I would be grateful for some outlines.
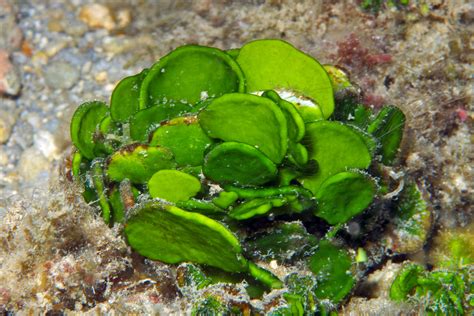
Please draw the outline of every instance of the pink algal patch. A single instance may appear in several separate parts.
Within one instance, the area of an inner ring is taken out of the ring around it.
[[[465,122],[468,119],[469,115],[468,113],[464,108],[460,107],[456,110],[459,120],[460,119],[461,122]]]
[[[348,66],[359,67],[372,67],[376,65],[392,62],[392,57],[390,54],[380,53],[371,53],[368,48],[364,47],[359,38],[352,32],[346,39],[337,43],[337,54],[331,57],[336,59],[338,64],[339,62]]]

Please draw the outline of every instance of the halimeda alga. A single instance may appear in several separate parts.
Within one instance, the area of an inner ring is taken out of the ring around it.
[[[278,40],[259,40],[245,44],[242,48],[225,51],[215,48],[193,45],[179,47],[139,74],[122,79],[113,92],[109,106],[99,101],[86,102],[77,109],[71,121],[71,137],[76,149],[72,161],[72,175],[84,188],[83,198],[96,206],[105,222],[120,229],[130,247],[144,257],[170,264],[179,264],[178,283],[183,294],[188,293],[190,287],[203,293],[201,300],[190,307],[193,314],[264,313],[275,315],[326,314],[336,310],[363,277],[368,265],[380,260],[367,254],[362,240],[352,240],[342,230],[350,222],[359,222],[375,230],[391,224],[395,235],[381,241],[381,246],[396,253],[411,253],[424,246],[433,219],[416,182],[403,185],[390,169],[396,162],[405,122],[405,115],[394,105],[384,106],[376,112],[359,101],[360,92],[336,66],[324,65],[285,42]],[[463,266],[448,275],[424,272],[422,267],[409,266],[397,277],[390,296],[396,301],[425,295],[435,302],[426,307],[428,312],[462,313],[468,304],[470,289],[469,277]],[[245,310],[208,289],[223,283],[243,283],[243,295],[257,299],[274,295],[271,304],[254,303]],[[383,218],[380,210],[389,208],[392,219]],[[446,289],[445,284],[456,279],[454,288]]]

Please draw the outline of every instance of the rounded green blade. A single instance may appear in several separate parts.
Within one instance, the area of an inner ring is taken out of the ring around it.
[[[297,49],[288,43],[281,40],[257,40],[248,43],[241,48],[237,60],[247,80],[247,92],[261,91],[273,89],[287,89],[313,100],[320,106],[325,118],[329,118],[334,110],[334,99],[331,81],[326,71],[322,65],[312,57]]]
[[[151,198],[158,198],[172,202],[185,201],[196,195],[201,189],[201,183],[198,179],[186,173],[176,170],[160,170],[153,175],[148,182],[148,187]]]
[[[306,146],[309,152],[309,159],[315,159],[318,163],[319,168],[316,174],[309,176],[301,177],[298,179],[304,187],[316,194],[323,182],[334,174],[353,168],[365,169],[371,164],[371,155],[364,141],[359,134],[354,131],[349,127],[337,122],[325,121],[318,121],[306,125],[306,135],[303,142]]]
[[[285,117],[280,108],[270,99],[248,94],[233,93],[224,95],[214,100],[203,110],[199,114],[199,121],[204,131],[208,136],[226,141],[240,142],[253,146],[262,152],[271,160],[276,163],[280,163],[283,159],[287,150],[287,125]]]
[[[376,191],[375,183],[372,179],[360,173],[354,172],[341,172],[327,179],[321,186],[316,195],[318,206],[315,212],[316,216],[320,217],[326,220],[329,224],[334,225],[346,222],[367,208],[372,201]]]
[[[142,84],[140,94],[140,107],[141,109],[169,101],[179,101],[191,104],[195,104],[208,97],[217,97],[223,94],[233,92],[245,92],[245,80],[241,69],[231,56],[216,48],[193,45],[187,45],[176,49],[153,65]]]
[[[106,173],[109,179],[113,181],[119,182],[125,179],[129,179],[133,183],[146,183],[152,176],[156,172],[163,169],[170,169],[176,166],[172,153],[168,149],[160,147],[154,147],[141,144],[132,144],[122,148],[109,157],[107,161]]]
[[[354,278],[350,272],[352,261],[350,257],[346,251],[338,248],[327,241],[324,240],[320,242],[318,250],[313,255],[310,260],[309,269],[316,275],[317,285],[314,292],[319,299],[328,299],[337,304],[340,301],[350,292],[355,282]]]
[[[202,165],[204,161],[204,152],[213,142],[203,131],[196,117],[180,117],[164,123],[152,134],[152,138],[150,142],[150,146],[160,146],[165,147],[171,150],[178,165],[183,166],[195,166]]]
[[[71,139],[73,143],[78,149],[84,157],[91,160],[95,157],[94,151],[97,145],[94,140],[94,136],[99,125],[108,112],[108,108],[105,103],[98,101],[82,103],[75,111],[71,120],[70,132],[71,134]]]
[[[148,69],[144,69],[141,73],[131,76],[125,78],[120,81],[112,92],[110,104],[110,113],[113,120],[117,122],[124,122],[128,120],[131,116],[139,110],[139,96],[141,84],[144,78],[148,72]]]
[[[259,185],[264,184],[272,180],[276,177],[277,171],[276,165],[257,149],[249,145],[233,142],[225,142],[215,147],[206,155],[203,170],[204,175],[213,181],[224,184],[251,185]]]
[[[159,202],[149,202],[138,207],[132,216],[128,218],[125,228],[125,232],[128,242],[133,249],[142,255],[153,260],[158,260],[171,264],[189,261],[195,263],[208,265],[230,272],[242,272],[248,270],[248,263],[241,255],[242,250],[238,239],[226,228],[218,222],[198,213],[188,212],[174,206],[163,204]]]

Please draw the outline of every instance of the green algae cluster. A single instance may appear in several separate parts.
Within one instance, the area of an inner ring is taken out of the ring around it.
[[[211,268],[249,281],[248,293],[284,288],[286,306],[274,307],[273,315],[298,315],[327,310],[327,306],[318,303],[328,299],[335,306],[349,294],[357,281],[352,253],[332,240],[343,225],[360,216],[385,194],[388,186],[381,177],[380,170],[395,163],[406,117],[396,106],[385,106],[376,111],[358,102],[356,97],[335,98],[338,94],[355,90],[344,73],[334,66],[325,65],[287,43],[279,40],[258,40],[229,51],[194,45],[182,46],[169,53],[150,68],[120,81],[113,92],[109,105],[99,101],[86,102],[78,107],[71,120],[71,139],[76,149],[72,167],[73,176],[83,185],[85,200],[99,207],[101,216],[111,226],[121,224],[127,241],[133,250],[148,258],[171,264],[190,263],[206,269]],[[310,275],[291,275],[281,278],[261,266],[273,260],[283,265],[302,259]],[[188,273],[197,273],[200,287],[212,284],[213,274],[197,268]],[[194,309],[220,309],[219,300],[210,296]]]

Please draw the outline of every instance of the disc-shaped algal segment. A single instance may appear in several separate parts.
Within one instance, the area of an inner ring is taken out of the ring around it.
[[[148,184],[149,191],[152,198],[159,198],[173,203],[181,201],[186,201],[195,196],[201,189],[201,184],[198,178],[177,170],[160,170],[153,175],[149,181]]]
[[[361,173],[355,172],[341,172],[327,179],[321,186],[316,195],[317,207],[315,211],[315,215],[324,219],[330,224],[333,225],[344,223],[360,213],[368,207],[372,201],[376,192],[376,187],[374,181],[369,177]]]
[[[314,253],[310,259],[309,267],[316,277],[317,286],[315,289],[314,294],[320,299],[328,299],[334,303],[337,303],[343,299],[351,290],[355,282],[355,280],[351,272],[352,261],[347,251],[339,248],[333,245],[327,240],[322,240]]]
[[[281,99],[277,93],[272,90],[268,90],[261,95],[270,99],[276,103],[281,109],[287,121],[288,135],[288,140],[295,143],[300,141],[304,137],[305,131],[305,124],[303,119],[294,104],[285,100]]]
[[[137,142],[148,142],[151,134],[162,122],[180,116],[196,112],[196,109],[188,104],[181,102],[171,102],[173,103],[159,104],[139,111],[130,118],[130,137]]]
[[[334,174],[345,171],[349,169],[365,169],[371,164],[371,157],[370,152],[362,137],[355,131],[351,128],[340,123],[331,121],[317,121],[306,125],[306,135],[303,141],[309,152],[309,159],[315,159],[318,163],[319,168],[316,174],[298,179],[304,187],[316,194],[323,182]]]
[[[140,94],[140,108],[143,109],[157,104],[176,101],[188,103],[193,105],[204,99],[209,98],[217,97],[226,93],[245,91],[245,80],[241,69],[231,56],[224,52],[216,48],[206,47],[194,45],[187,45],[176,49],[161,59],[152,67],[142,83]]]
[[[263,154],[252,146],[241,143],[231,142],[225,142],[215,147],[206,155],[203,170],[204,175],[210,179],[221,184],[252,185],[260,185],[268,182],[272,180],[276,177],[277,171],[276,165]]]
[[[156,172],[163,169],[170,169],[175,168],[176,164],[173,158],[173,154],[167,148],[157,147],[140,144],[131,144],[122,148],[109,157],[107,161],[106,173],[110,181],[120,182],[125,179],[129,179],[133,183],[145,184],[152,176]]]
[[[214,141],[204,133],[198,121],[196,116],[189,116],[187,117],[179,117],[162,124],[157,130],[153,132],[150,145],[155,146],[161,146],[170,149],[174,155],[175,160],[179,166],[195,166],[202,165],[204,160],[204,152]]]
[[[152,201],[139,206],[133,211],[125,226],[125,232],[128,242],[133,249],[142,255],[150,259],[172,264],[184,262],[191,262],[216,267],[229,272],[244,272],[248,270],[248,262],[242,256],[242,251],[239,241],[228,229],[218,222],[203,215],[186,211],[174,206]]]
[[[199,115],[199,121],[205,133],[212,138],[217,138],[226,141],[240,142],[253,146],[262,152],[271,160],[276,163],[280,163],[286,154],[288,144],[287,139],[287,123],[284,115],[281,109],[271,99],[248,94],[233,93],[224,95],[212,101]]]
[[[404,114],[401,110],[394,106],[384,106],[375,119],[368,127],[367,130],[379,140],[381,145],[378,152],[382,157],[382,163],[386,165],[391,165],[396,156],[402,139],[405,122],[406,119]]]
[[[148,72],[148,69],[144,69],[141,73],[131,76],[125,78],[120,81],[115,88],[113,92],[111,97],[110,108],[110,113],[113,120],[117,122],[123,122],[127,121],[134,113],[138,112],[139,108],[139,97],[141,84],[144,78]]]
[[[85,158],[92,160],[95,156],[94,150],[96,146],[94,139],[94,134],[95,134],[99,124],[108,113],[108,108],[105,103],[97,101],[93,101],[84,103],[77,108],[71,120],[70,130],[72,142]]]
[[[237,60],[246,78],[248,92],[262,91],[271,89],[282,90],[289,90],[315,101],[321,109],[325,118],[328,118],[334,112],[334,99],[331,81],[326,71],[322,65],[312,57],[297,49],[288,43],[280,40],[256,40],[245,45],[241,48]]]

